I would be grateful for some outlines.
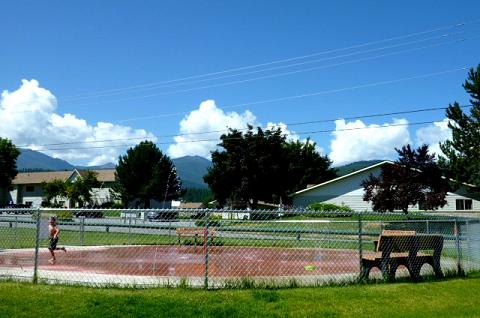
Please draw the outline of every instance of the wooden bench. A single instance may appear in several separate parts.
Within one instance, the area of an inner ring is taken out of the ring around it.
[[[197,244],[198,238],[202,238],[202,243],[205,243],[205,239],[207,235],[206,230],[205,228],[195,228],[191,227],[193,228],[177,228],[176,231],[178,238],[178,243],[181,244],[181,238],[184,237],[193,237],[194,239],[195,247]],[[214,228],[209,228],[208,231],[208,236],[212,241],[215,236],[216,232]]]
[[[390,280],[394,279],[397,268],[401,265],[405,266],[408,270],[412,279],[419,280],[421,267],[425,264],[431,265],[437,277],[444,277],[440,265],[440,258],[443,247],[443,237],[440,235],[416,235],[415,231],[384,231],[380,236],[376,248],[376,252],[362,257],[361,264],[361,279],[367,279],[372,268],[375,267],[379,268],[386,279]],[[426,254],[419,251],[433,251],[433,254]]]
[[[373,241],[375,248],[375,252],[380,252],[378,249],[378,243],[381,237],[384,236],[412,236],[416,235],[416,231],[414,230],[382,230],[381,234],[379,237],[379,239]]]

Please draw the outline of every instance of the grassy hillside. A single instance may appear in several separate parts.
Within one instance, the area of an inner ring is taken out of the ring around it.
[[[342,176],[353,172],[364,168],[378,163],[383,161],[385,160],[368,160],[366,161],[359,161],[348,164],[336,168],[337,170],[337,174],[338,176]]]

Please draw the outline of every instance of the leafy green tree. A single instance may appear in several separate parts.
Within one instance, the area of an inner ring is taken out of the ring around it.
[[[276,202],[285,202],[289,199],[288,194],[304,187],[310,183],[320,182],[335,176],[335,172],[330,167],[331,163],[327,157],[320,156],[315,150],[315,144],[309,142],[305,143],[297,142],[287,142],[280,129],[264,130],[258,127],[255,131],[250,125],[248,131],[244,133],[231,128],[228,133],[221,136],[220,149],[212,152],[212,166],[204,177],[204,181],[209,185],[216,199],[221,206],[227,204],[237,207],[247,207],[256,208],[259,201]]]
[[[92,198],[92,194],[91,189],[100,187],[100,183],[97,179],[97,173],[93,171],[83,171],[77,179],[73,182],[66,182],[65,184],[67,197],[70,199],[72,204],[79,203],[80,206],[82,206],[86,203],[91,203]]]
[[[213,200],[212,191],[208,188],[186,188],[183,193],[181,197],[181,200],[185,202],[204,202],[208,200],[210,201]]]
[[[446,170],[449,177],[458,182],[463,182],[475,185],[480,188],[480,65],[475,69],[470,69],[467,80],[464,82],[463,87],[470,96],[470,102],[472,106],[469,115],[464,113],[458,102],[449,105],[446,112],[446,116],[449,120],[449,127],[452,133],[452,139],[439,144],[444,156],[440,156],[439,161],[440,166]]]
[[[4,201],[6,199],[2,197],[1,190],[6,191],[11,184],[12,181],[18,173],[16,163],[17,158],[20,154],[19,150],[10,140],[6,139],[0,137],[0,200]],[[1,205],[6,202],[0,202],[0,206]]]
[[[428,146],[424,145],[416,149],[411,149],[410,144],[399,149],[395,149],[399,155],[399,157],[395,164],[382,166],[380,176],[375,176],[371,175],[361,183],[364,189],[364,201],[368,201],[372,202],[373,210],[382,212],[387,211],[401,210],[407,215],[409,206],[419,204],[420,209],[430,210],[442,207],[447,203],[446,196],[450,188],[448,183],[442,175],[442,172],[435,161],[435,154],[429,154]]]
[[[57,179],[55,179],[49,182],[42,182],[41,187],[42,187],[45,198],[45,199],[49,205],[53,199],[54,201],[54,205],[57,205],[57,197],[61,197],[66,198],[67,196],[67,185],[63,180]]]
[[[322,156],[316,149],[316,144],[307,139],[307,142],[296,141],[285,143],[286,153],[286,158],[288,166],[287,174],[285,175],[286,179],[287,193],[292,193],[305,188],[310,184],[318,184],[332,179],[337,177],[336,170],[331,168],[332,162],[326,155]]]
[[[181,193],[181,182],[177,174],[175,167],[169,157],[163,154],[153,142],[147,141],[143,141],[135,147],[128,149],[126,155],[120,157],[116,170],[115,177],[116,180],[115,191],[119,193],[123,203],[127,204],[139,198],[145,208],[149,208],[151,198],[161,202],[176,199],[178,199]]]

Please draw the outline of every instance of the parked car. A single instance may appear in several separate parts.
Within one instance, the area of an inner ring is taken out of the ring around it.
[[[178,212],[174,211],[163,212],[157,211],[151,211],[147,213],[147,219],[151,221],[158,220],[174,220],[178,219]]]
[[[9,209],[28,209],[32,208],[31,204],[20,204],[8,203],[8,204],[0,208],[4,209],[6,210],[0,212],[4,212],[7,214],[29,214],[33,213],[29,210],[22,210],[12,211],[14,210],[9,211]]]
[[[78,218],[78,217],[93,218],[103,218],[103,214],[101,210],[97,211],[77,211],[79,210],[73,212],[74,216]]]

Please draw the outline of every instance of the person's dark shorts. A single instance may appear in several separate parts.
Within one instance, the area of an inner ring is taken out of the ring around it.
[[[57,246],[58,240],[59,240],[58,236],[55,238],[50,238],[50,244],[49,249],[51,250],[55,250]]]

